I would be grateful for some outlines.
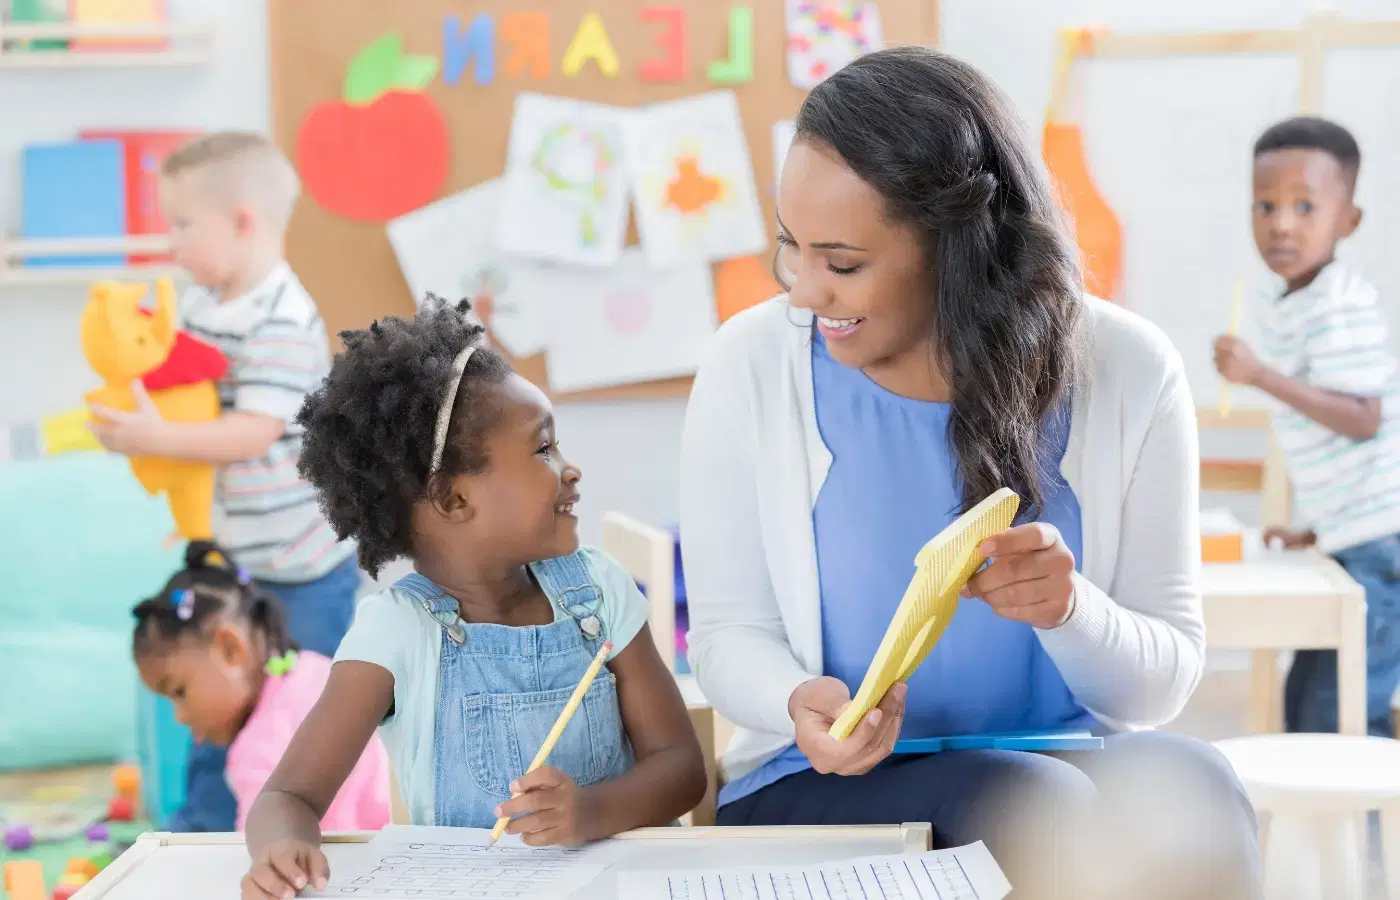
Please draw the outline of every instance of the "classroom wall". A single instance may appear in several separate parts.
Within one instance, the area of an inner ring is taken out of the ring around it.
[[[1266,122],[1291,112],[1296,98],[1294,62],[1263,59],[1091,63],[1083,69],[1087,146],[1101,187],[1126,224],[1126,304],[1161,324],[1182,350],[1200,403],[1214,404],[1219,386],[1209,366],[1209,341],[1228,321],[1228,294],[1237,275],[1259,273],[1247,231],[1248,143]],[[0,227],[10,230],[17,222],[17,150],[23,142],[70,137],[79,127],[268,127],[266,13],[263,0],[171,0],[174,16],[214,17],[221,23],[219,59],[210,67],[172,70],[0,70]],[[1002,85],[1037,132],[1050,81],[1055,28],[1090,23],[1116,28],[1175,29],[1296,25],[1308,7],[1306,0],[1180,0],[1172,4],[1130,4],[1107,0],[941,0],[944,47],[978,64]],[[676,463],[684,405],[681,401],[564,405],[559,412],[564,451],[585,469],[584,539],[597,540],[601,511],[616,508],[656,523],[671,523],[676,515]],[[1346,252],[1363,263],[1386,294],[1388,309],[1400,302],[1400,260],[1383,253],[1400,235],[1400,116],[1400,54],[1399,50],[1334,53],[1327,88],[1327,111],[1356,130],[1367,158],[1359,187],[1367,219]],[[72,407],[92,383],[75,338],[83,289],[0,287],[0,422]],[[1393,0],[1340,0],[1331,5],[1344,17],[1398,15]],[[1231,444],[1226,451],[1254,452],[1253,445]]]
[[[266,0],[171,0],[172,18],[215,19],[220,23],[218,60],[208,67],[164,69],[0,70],[0,231],[11,232],[18,226],[18,151],[25,142],[69,139],[83,127],[269,128]],[[581,524],[585,541],[599,540],[601,512],[617,508],[648,521],[668,526],[676,517],[676,464],[684,405],[681,401],[651,402],[565,405],[558,411],[560,441],[566,455],[583,469],[584,511]],[[0,285],[0,421],[20,420],[77,406],[94,381],[78,346],[78,323],[86,288],[31,288]]]

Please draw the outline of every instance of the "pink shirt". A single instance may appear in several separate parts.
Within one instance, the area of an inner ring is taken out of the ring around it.
[[[243,831],[249,809],[284,754],[299,726],[318,700],[329,677],[332,661],[318,654],[301,650],[290,673],[267,678],[252,714],[228,749],[225,777],[238,803],[236,830]],[[383,746],[376,734],[370,742],[321,821],[322,830],[377,830],[389,823],[389,763]]]

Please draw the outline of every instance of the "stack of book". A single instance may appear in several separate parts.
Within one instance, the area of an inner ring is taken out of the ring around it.
[[[4,17],[8,23],[30,25],[69,24],[81,26],[159,26],[168,22],[167,0],[8,0],[8,14]],[[70,39],[28,39],[12,41],[8,49],[32,51],[68,51],[79,52],[148,51],[164,49],[168,39],[161,37],[84,37]],[[0,13],[6,9],[6,0],[0,0]]]
[[[169,227],[161,212],[158,194],[160,170],[165,157],[194,135],[190,132],[94,130],[82,132],[77,141],[28,145],[21,153],[21,238],[26,240],[76,238],[118,238],[167,234]],[[154,255],[103,255],[30,257],[23,262],[28,267],[114,267],[168,262],[168,257]]]

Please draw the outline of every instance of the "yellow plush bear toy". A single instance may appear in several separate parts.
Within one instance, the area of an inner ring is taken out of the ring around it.
[[[139,378],[164,420],[179,422],[198,422],[218,419],[221,409],[216,383],[226,369],[226,360],[218,349],[177,329],[175,290],[168,278],[157,282],[155,309],[143,307],[148,285],[105,282],[94,285],[81,319],[82,348],[89,363],[105,384],[84,397],[89,405],[132,411],[137,407],[132,385]],[[157,457],[131,457],[132,472],[150,494],[165,493],[179,534],[187,540],[211,539],[216,471],[210,464]]]

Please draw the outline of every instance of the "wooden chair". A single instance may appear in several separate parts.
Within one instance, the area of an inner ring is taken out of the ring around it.
[[[1268,452],[1263,460],[1201,460],[1201,491],[1256,494],[1261,496],[1261,527],[1286,526],[1291,523],[1291,491],[1282,450],[1274,436],[1268,411],[1261,409],[1237,409],[1222,417],[1216,409],[1198,408],[1198,428],[1203,431],[1266,432],[1268,439]],[[1247,721],[1251,733],[1275,733],[1282,730],[1277,651],[1269,647],[1252,650],[1250,668],[1251,682]]]
[[[673,672],[675,668],[675,544],[671,534],[616,512],[605,512],[603,518],[602,549],[620,563],[637,582],[644,586],[649,606],[648,626],[662,659]],[[696,826],[713,825],[718,787],[717,757],[721,740],[727,741],[728,729],[708,704],[693,676],[676,676],[704,754],[708,786],[704,801],[683,820],[684,824]]]

